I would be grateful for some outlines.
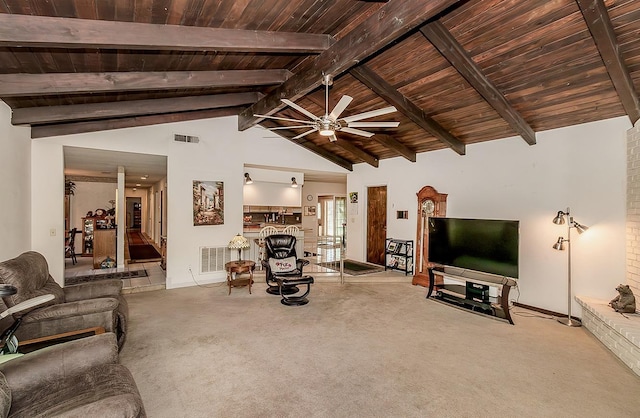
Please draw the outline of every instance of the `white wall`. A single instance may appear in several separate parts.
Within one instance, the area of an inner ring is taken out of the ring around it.
[[[284,139],[264,138],[264,130],[258,127],[239,133],[236,116],[223,118],[64,136],[34,140],[32,145],[33,187],[32,235],[33,245],[49,259],[53,277],[60,282],[64,272],[63,241],[52,240],[49,236],[50,227],[62,230],[64,224],[63,213],[64,186],[62,149],[64,145],[167,156],[167,183],[161,186],[170,194],[166,200],[167,224],[167,288],[195,285],[190,268],[199,284],[226,280],[223,272],[199,275],[199,248],[203,246],[226,246],[231,238],[242,229],[244,164],[261,164],[267,166],[281,166],[285,164],[320,171],[346,172],[345,170]],[[193,227],[192,194],[192,180],[224,181],[225,213],[224,225]],[[174,133],[186,133],[200,137],[200,143],[180,143],[173,140]],[[42,207],[53,208],[45,211],[36,209]],[[156,210],[159,203],[153,199]]]
[[[358,191],[361,197],[358,215],[348,215],[348,257],[364,260],[366,186],[388,185],[388,236],[415,239],[416,192],[425,185],[431,185],[442,193],[448,193],[448,217],[465,217],[518,219],[521,223],[519,302],[566,313],[566,252],[554,252],[550,246],[567,230],[550,223],[556,212],[569,206],[578,221],[591,227],[588,233],[574,239],[573,250],[574,293],[610,300],[616,283],[624,282],[625,244],[625,132],[631,126],[626,117],[538,133],[538,145],[528,146],[518,137],[467,146],[467,156],[460,156],[449,150],[419,154],[416,164],[400,158],[381,161],[378,169],[359,163],[348,176],[347,192]],[[242,194],[244,164],[287,167],[293,171],[306,169],[341,172],[345,170],[283,139],[265,138],[260,128],[238,133],[236,117],[215,119],[32,140],[32,247],[46,255],[55,279],[63,276],[63,205],[64,191],[62,146],[66,145],[163,155],[168,156],[167,201],[168,268],[167,283],[168,288],[194,285],[189,272],[190,266],[199,283],[224,281],[224,273],[198,275],[198,249],[202,246],[224,246],[242,227]],[[225,189],[225,225],[193,227],[191,186],[194,179],[223,181]],[[184,132],[201,137],[199,145],[173,142],[173,134]],[[409,210],[409,220],[395,220],[395,210]],[[24,165],[14,164],[10,177],[14,179]],[[21,219],[25,211],[2,219]],[[50,236],[51,228],[59,232],[55,238]],[[574,313],[580,314],[578,306],[574,304]]]
[[[31,188],[30,159],[31,142],[30,137],[30,129],[26,127],[15,127],[10,124],[11,110],[4,102],[0,101],[0,195],[2,199],[0,206],[0,255],[0,261],[15,257],[31,248],[30,226],[30,192]],[[62,231],[58,237],[64,241],[64,235]]]
[[[530,147],[518,137],[467,146],[467,155],[460,156],[449,150],[418,154],[417,162],[412,164],[401,158],[382,160],[378,169],[359,163],[348,176],[347,192],[359,192],[360,199],[358,215],[348,214],[347,228],[348,258],[365,260],[366,226],[366,190],[368,186],[386,185],[388,194],[387,220],[388,224],[387,237],[416,240],[417,192],[425,185],[433,186],[439,193],[448,193],[447,216],[520,220],[520,257],[519,302],[525,304],[563,313],[567,313],[567,252],[556,251],[551,248],[559,236],[566,235],[566,228],[555,225],[551,222],[558,210],[569,208],[577,221],[591,227],[585,235],[572,234],[572,263],[573,293],[608,300],[615,296],[614,287],[625,279],[625,224],[626,130],[632,127],[627,117],[608,120],[538,133],[538,144]],[[409,221],[395,219],[395,210],[409,210]],[[573,313],[580,316],[579,306],[573,303]],[[517,289],[512,294],[518,296]]]

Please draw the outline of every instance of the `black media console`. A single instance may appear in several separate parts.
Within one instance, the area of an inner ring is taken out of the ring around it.
[[[504,319],[510,323],[514,324],[509,311],[509,293],[511,287],[517,285],[516,280],[508,277],[453,267],[441,266],[429,268],[429,285],[426,297],[440,300],[476,312]],[[490,294],[490,287],[498,287],[500,295],[493,298]],[[444,277],[460,283],[461,284],[444,284]]]

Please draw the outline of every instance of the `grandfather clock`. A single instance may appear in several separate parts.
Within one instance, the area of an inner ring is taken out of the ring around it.
[[[429,286],[429,278],[428,269],[429,265],[428,256],[428,238],[429,230],[428,219],[431,217],[442,217],[446,216],[446,204],[447,194],[438,193],[432,186],[424,186],[417,194],[418,207],[417,210],[417,224],[415,270],[412,282],[413,285]]]

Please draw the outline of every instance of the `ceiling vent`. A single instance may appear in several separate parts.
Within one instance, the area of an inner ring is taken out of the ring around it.
[[[192,143],[199,143],[199,137],[186,135],[175,134],[174,136],[174,140],[179,142]]]

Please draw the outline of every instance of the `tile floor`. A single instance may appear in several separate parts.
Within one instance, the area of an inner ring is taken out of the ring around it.
[[[113,272],[132,271],[146,269],[148,276],[128,279],[123,279],[123,293],[131,293],[139,291],[157,290],[165,288],[166,277],[165,272],[160,266],[160,262],[140,263],[128,264],[123,268],[103,269],[93,270],[93,258],[89,257],[77,257],[78,263],[74,266],[69,258],[65,260],[65,278],[81,275],[87,275],[108,273]]]

